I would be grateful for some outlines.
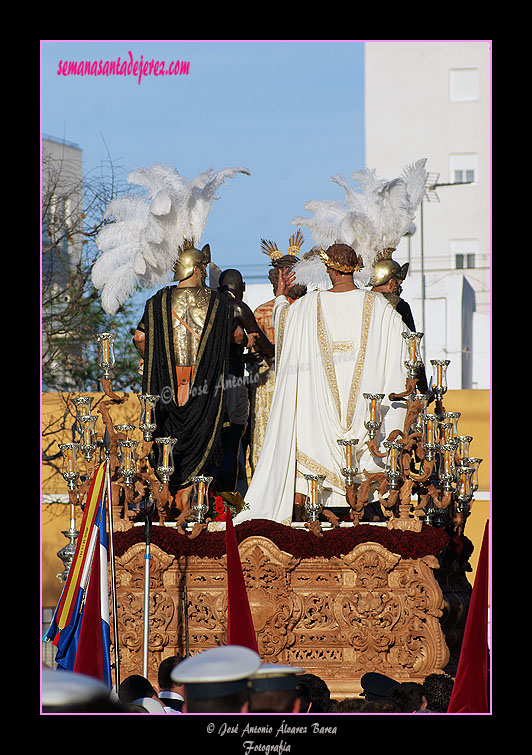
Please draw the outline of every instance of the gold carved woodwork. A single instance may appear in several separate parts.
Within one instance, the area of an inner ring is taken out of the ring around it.
[[[361,543],[345,556],[326,558],[298,558],[281,550],[267,538],[252,535],[238,546],[260,654],[263,662],[287,663],[301,666],[325,680],[334,698],[359,694],[361,676],[368,671],[378,671],[401,681],[421,681],[430,673],[442,670],[449,660],[449,653],[439,621],[444,607],[442,592],[433,574],[439,563],[433,555],[417,559],[405,559],[374,542]],[[149,678],[156,686],[158,665],[163,658],[175,654],[195,653],[226,642],[227,608],[226,557],[214,558],[169,555],[151,544],[149,639]],[[142,673],[144,577],[144,544],[138,543],[117,560],[117,593],[121,680],[132,674]]]

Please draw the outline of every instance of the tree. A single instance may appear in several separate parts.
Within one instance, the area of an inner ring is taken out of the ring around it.
[[[115,351],[116,363],[113,374],[114,389],[138,390],[140,383],[138,371],[138,356],[132,345],[132,331],[136,325],[132,304],[125,305],[114,317],[105,314],[99,302],[99,294],[94,288],[91,278],[91,268],[98,254],[95,242],[97,234],[105,223],[104,214],[108,203],[118,194],[120,187],[116,169],[110,159],[108,169],[103,166],[100,173],[82,176],[66,158],[49,155],[43,149],[42,240],[42,381],[44,390],[52,391],[97,391],[101,389],[97,379],[101,376],[98,364],[96,333],[116,331]]]

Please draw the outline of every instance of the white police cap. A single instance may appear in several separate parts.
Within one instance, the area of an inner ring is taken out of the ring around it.
[[[297,682],[296,675],[304,673],[305,669],[300,667],[273,663],[267,663],[261,665],[256,672],[251,675],[247,686],[254,692],[273,690],[290,689],[295,689]]]
[[[258,654],[249,648],[233,645],[215,647],[199,653],[179,663],[171,672],[171,679],[178,684],[185,684],[187,695],[193,697],[217,697],[245,690],[248,677],[260,667],[260,658]]]
[[[102,682],[92,677],[83,674],[60,670],[55,670],[44,668],[42,672],[42,695],[41,699],[43,710],[66,710],[97,702],[103,702],[111,700],[111,690]]]

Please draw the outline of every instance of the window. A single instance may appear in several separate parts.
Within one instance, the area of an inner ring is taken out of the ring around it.
[[[450,244],[450,249],[452,257],[454,261],[454,269],[459,270],[472,269],[476,267],[478,251],[478,241],[474,239],[461,239],[459,240],[452,240]]]
[[[449,160],[449,170],[450,182],[455,183],[478,182],[478,154],[460,154],[450,155]]]
[[[456,269],[470,269],[475,267],[475,255],[470,253],[467,254],[459,253],[455,255],[455,265]]]
[[[458,169],[454,171],[454,183],[461,183],[474,182],[475,178],[475,170],[468,170]]]
[[[462,69],[451,69],[449,72],[449,98],[451,102],[469,102],[478,100],[479,96],[479,70],[475,68],[466,68]]]

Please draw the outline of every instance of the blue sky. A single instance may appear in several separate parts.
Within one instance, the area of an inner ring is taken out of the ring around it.
[[[260,238],[275,240],[282,249],[296,228],[289,223],[295,215],[305,215],[304,203],[310,199],[343,198],[342,190],[328,179],[337,172],[347,176],[364,167],[364,43],[356,41],[42,41],[41,133],[76,143],[82,149],[84,172],[93,171],[108,160],[108,149],[114,163],[125,173],[158,162],[173,164],[189,180],[208,168],[247,167],[252,176],[237,175],[218,190],[219,201],[214,203],[201,243],[210,243],[213,260],[222,268],[238,267],[250,283],[264,281],[269,262],[260,250]],[[58,76],[59,61],[131,61],[138,61],[189,61],[189,75],[167,76],[121,76]],[[304,250],[313,246],[309,232]]]

